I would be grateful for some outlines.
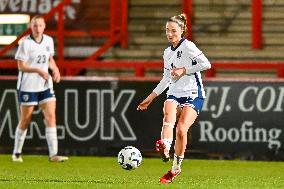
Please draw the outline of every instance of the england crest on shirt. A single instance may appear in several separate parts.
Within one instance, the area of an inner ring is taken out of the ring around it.
[[[29,96],[30,95],[26,94],[24,95],[23,96],[23,101],[27,102],[29,100]]]
[[[182,51],[177,51],[177,58],[180,59],[182,54]]]

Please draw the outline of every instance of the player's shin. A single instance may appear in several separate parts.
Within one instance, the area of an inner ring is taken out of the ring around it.
[[[159,153],[161,157],[164,162],[168,162],[170,160],[170,156],[169,154],[173,138],[173,124],[164,122],[161,134],[161,139],[156,142],[156,151],[159,152]]]
[[[25,139],[27,133],[27,129],[24,130],[20,128],[19,127],[18,125],[15,132],[15,138],[14,145],[13,154],[21,154]]]
[[[184,158],[184,155],[180,156],[176,155],[175,153],[174,156],[174,157],[172,169],[173,172],[176,172],[181,170],[181,165]]]
[[[173,134],[174,124],[166,122],[164,122],[163,125],[161,133],[161,139],[165,145],[167,150],[169,151],[171,147],[173,139]]]
[[[46,127],[46,138],[48,146],[49,152],[49,157],[51,157],[57,155],[58,151],[58,147],[57,132],[56,127]]]

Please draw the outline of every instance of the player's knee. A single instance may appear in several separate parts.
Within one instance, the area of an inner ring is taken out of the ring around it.
[[[182,130],[176,130],[176,134],[177,138],[184,138],[187,133]]]
[[[179,124],[177,128],[176,129],[176,136],[180,138],[182,138],[186,136],[187,135],[187,131],[188,131],[187,127],[185,127]]]
[[[21,116],[20,123],[21,128],[27,128],[31,120],[31,116],[27,117],[22,117]]]
[[[45,121],[48,126],[52,126],[55,125],[56,121],[56,119],[55,115],[49,114],[45,116]]]

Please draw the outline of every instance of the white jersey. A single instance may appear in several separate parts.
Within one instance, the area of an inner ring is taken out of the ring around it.
[[[17,51],[15,55],[15,59],[25,62],[27,66],[35,68],[39,68],[48,73],[49,61],[50,57],[54,55],[54,44],[53,39],[49,36],[44,34],[42,40],[38,43],[33,39],[32,35],[25,36],[19,46]],[[19,71],[17,87],[18,90],[29,92],[40,92],[52,87],[52,80],[50,76],[48,82],[41,77],[38,73],[30,73]]]
[[[153,91],[158,95],[160,94],[168,87],[167,95],[172,95],[178,98],[181,97],[188,97],[195,98],[197,97],[201,98],[205,98],[205,93],[202,82],[200,71],[206,70],[211,68],[211,64],[201,51],[198,49],[194,43],[184,38],[183,37],[175,48],[171,46],[165,49],[163,57],[164,61],[164,69],[163,78],[157,86]],[[174,68],[182,68],[183,66],[186,70],[186,74],[179,79],[175,81],[171,76],[171,70]]]

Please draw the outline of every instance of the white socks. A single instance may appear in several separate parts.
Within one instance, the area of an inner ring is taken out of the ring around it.
[[[20,128],[17,126],[15,133],[15,138],[14,145],[13,154],[20,154],[22,151],[23,146],[27,132],[27,129],[24,130]]]
[[[58,147],[57,132],[56,127],[46,127],[45,131],[46,137],[47,142],[49,151],[49,157],[51,157],[55,155],[57,155],[58,151]]]
[[[58,146],[57,133],[56,127],[46,127],[45,131],[46,137],[47,142],[49,151],[49,156],[51,157],[55,155],[57,155],[58,150]],[[27,129],[23,130],[18,127],[17,126],[15,133],[15,138],[14,145],[13,154],[21,154],[27,132]]]
[[[174,155],[174,159],[172,169],[173,172],[177,172],[176,171],[181,169],[181,165],[184,158],[184,156],[177,156],[175,153]]]
[[[174,153],[174,158],[172,167],[172,171],[175,172],[176,172],[181,169],[181,165],[184,158],[184,156],[179,156],[175,154]],[[169,149],[169,152],[172,144],[172,139],[169,139],[166,138],[162,139],[162,140],[165,145],[168,151]]]
[[[166,149],[170,151],[171,146],[172,142],[172,139],[167,139],[166,138],[162,139],[162,140],[166,147]]]

